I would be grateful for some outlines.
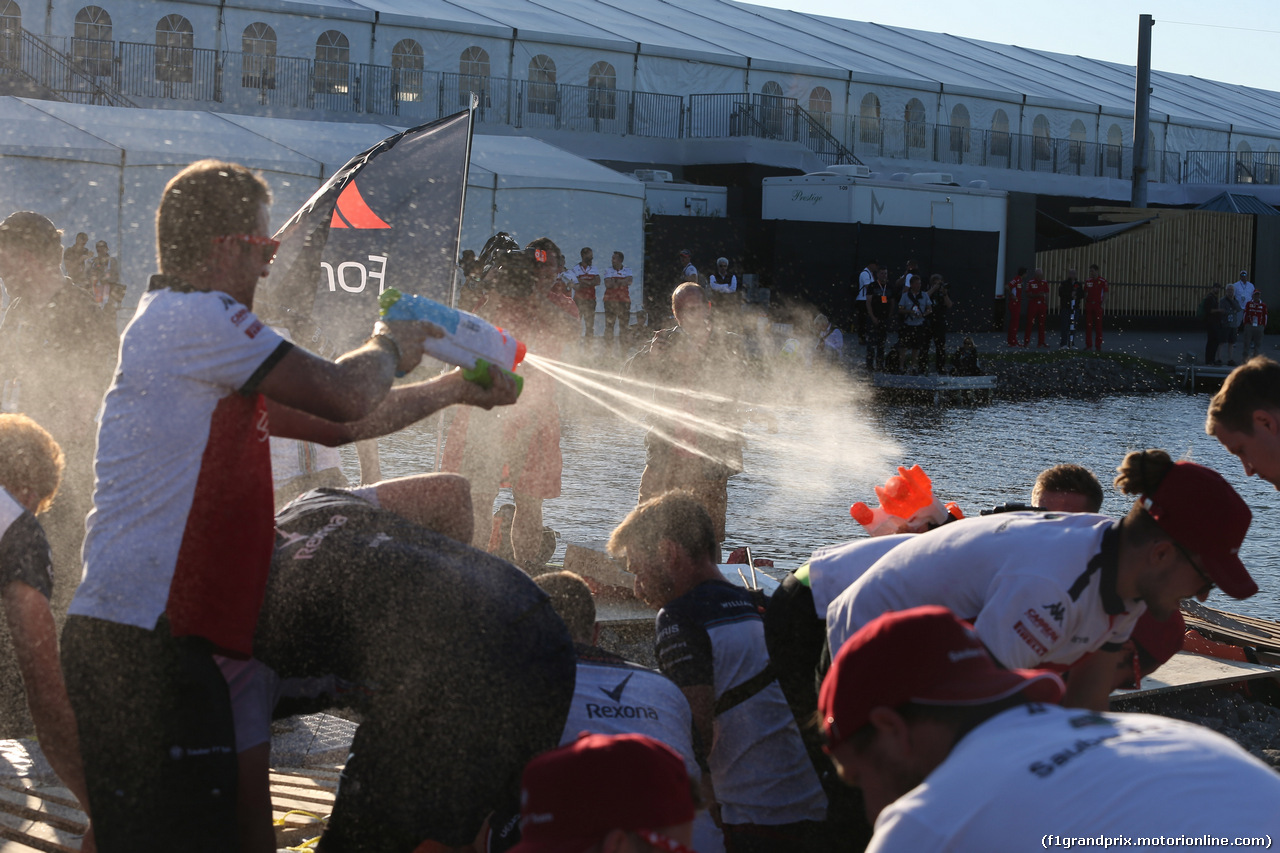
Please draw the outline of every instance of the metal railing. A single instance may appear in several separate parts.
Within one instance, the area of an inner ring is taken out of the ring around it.
[[[478,122],[516,127],[666,138],[754,137],[803,144],[825,163],[857,163],[869,157],[951,165],[969,165],[1067,175],[1129,179],[1132,175],[1132,148],[1099,143],[805,110],[795,98],[752,93],[674,95],[315,59],[125,42],[35,36],[24,30],[21,39],[0,40],[0,73],[21,73],[59,96],[75,102],[136,106],[129,98],[220,104],[247,111],[275,108],[361,114],[391,118],[406,124],[428,121],[466,107],[471,92],[479,94]],[[1151,181],[1280,184],[1280,152],[1248,153],[1195,151],[1187,153],[1185,166],[1176,152],[1156,152],[1149,171]]]
[[[110,78],[113,70],[112,42],[95,42],[88,40],[75,40],[82,59],[77,60],[68,40],[62,40],[62,45],[51,43],[23,29],[20,36],[6,34],[3,44],[3,70],[18,73],[67,101],[77,103],[132,107],[134,103],[114,89]]]
[[[218,98],[218,52],[214,50],[166,46],[142,43],[119,42],[113,64],[113,85],[122,93],[129,96],[190,101],[203,101],[216,102]]]
[[[1244,184],[1262,184],[1271,185],[1280,184],[1280,151],[1259,152],[1207,151],[1191,151],[1186,153],[1185,172],[1185,182],[1190,183]]]

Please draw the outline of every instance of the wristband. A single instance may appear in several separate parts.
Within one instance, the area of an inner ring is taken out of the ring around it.
[[[398,365],[401,359],[401,350],[399,345],[392,333],[389,326],[384,321],[379,321],[375,324],[373,334],[370,339],[370,342],[378,343],[385,342],[390,344],[395,364]]]

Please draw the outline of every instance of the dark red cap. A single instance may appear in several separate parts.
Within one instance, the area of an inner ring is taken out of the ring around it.
[[[1173,466],[1152,494],[1139,497],[1143,506],[1164,531],[1177,542],[1199,557],[1209,578],[1229,596],[1239,599],[1247,598],[1258,592],[1258,587],[1237,555],[1251,522],[1252,515],[1248,506],[1225,479],[1214,470],[1192,462],[1180,461]]]
[[[1059,676],[1046,670],[1004,670],[995,663],[973,629],[943,606],[925,606],[878,616],[850,637],[838,654],[820,689],[819,705],[829,749],[834,748],[868,723],[871,710],[877,707],[895,708],[908,703],[947,706],[987,704],[1024,691],[1030,701],[1055,703],[1061,700],[1065,688]]]
[[[1169,618],[1160,622],[1148,611],[1141,616],[1133,628],[1130,638],[1139,648],[1154,660],[1154,666],[1157,667],[1168,661],[1174,654],[1182,649],[1185,639],[1186,624],[1181,612],[1176,612]]]
[[[610,830],[650,830],[691,822],[695,815],[690,778],[682,758],[668,746],[652,738],[638,734],[608,735],[584,734],[575,742],[535,757],[524,770],[521,795],[521,841],[510,853],[580,853],[600,841]]]

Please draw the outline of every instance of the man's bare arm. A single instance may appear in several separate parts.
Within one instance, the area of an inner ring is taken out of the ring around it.
[[[472,405],[487,409],[516,402],[517,394],[514,380],[502,370],[490,367],[491,386],[487,389],[462,377],[460,369],[426,381],[394,388],[373,412],[361,419],[348,422],[339,422],[316,416],[273,400],[268,403],[269,422],[272,435],[303,440],[330,446],[337,446],[359,440],[390,434],[418,421],[445,407],[457,404]]]
[[[392,336],[376,336],[360,347],[331,361],[297,347],[290,350],[263,378],[258,389],[270,400],[329,421],[348,422],[359,420],[377,408],[389,391],[396,372],[407,373],[421,362],[424,337],[442,337],[444,332],[430,323],[388,323]]]

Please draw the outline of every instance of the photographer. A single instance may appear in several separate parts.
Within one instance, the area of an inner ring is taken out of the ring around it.
[[[949,284],[940,273],[930,275],[930,284],[927,294],[932,304],[932,312],[927,323],[928,337],[934,344],[935,349],[936,371],[941,376],[945,371],[946,353],[947,316],[953,303],[949,293]],[[924,348],[929,345],[927,340]]]
[[[929,334],[925,324],[932,311],[932,302],[928,293],[923,291],[921,275],[909,273],[910,281],[909,289],[901,295],[898,305],[898,313],[902,323],[898,344],[903,356],[903,365],[905,369],[906,350],[913,351],[914,362],[913,369],[921,373],[925,367],[925,352],[928,344]]]
[[[470,480],[475,526],[473,544],[494,550],[498,543],[491,541],[493,506],[501,483],[510,482],[516,507],[510,535],[516,564],[533,575],[544,569],[541,557],[543,536],[542,501],[561,495],[560,415],[554,397],[554,382],[546,373],[532,369],[522,373],[525,387],[516,405],[486,412],[467,409],[457,414],[450,427],[441,469],[462,474]],[[548,237],[538,238],[523,249],[508,235],[500,231],[482,250],[484,301],[477,312],[524,343],[531,354],[558,359],[565,344],[578,336],[578,311],[571,299],[552,290],[558,274],[559,248]]]

